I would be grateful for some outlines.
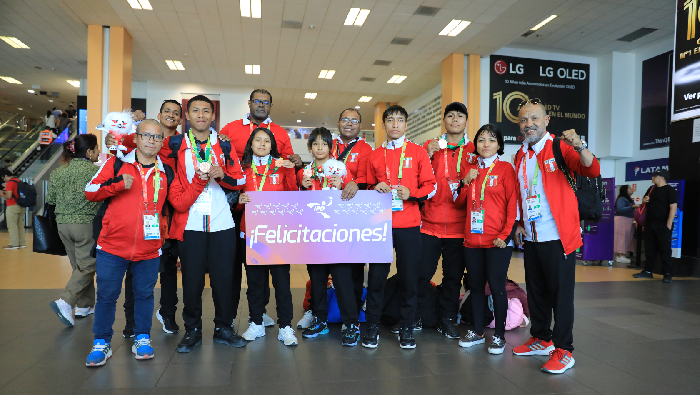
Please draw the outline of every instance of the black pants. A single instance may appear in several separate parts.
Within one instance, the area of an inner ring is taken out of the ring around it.
[[[396,252],[396,262],[402,300],[400,325],[406,327],[414,324],[416,316],[418,272],[421,262],[421,236],[419,226],[410,228],[398,228],[392,229],[394,248]],[[391,263],[370,263],[369,268],[366,319],[368,325],[378,325],[382,313],[384,294],[384,289],[388,275],[390,271]]]
[[[417,295],[417,311],[418,317],[422,316],[424,305],[428,290],[432,286],[430,282],[436,271],[440,256],[442,256],[442,283],[439,298],[440,309],[439,314],[440,318],[449,318],[456,319],[458,313],[461,284],[465,269],[463,246],[464,238],[441,238],[421,233],[422,246],[421,263],[418,281]]]
[[[208,267],[210,282],[215,309],[215,316],[214,323],[217,328],[231,325],[235,308],[232,303],[233,299],[232,294],[233,269],[235,260],[236,244],[235,228],[224,230],[212,233],[184,230],[183,241],[179,244],[183,290],[183,319],[187,330],[202,329],[202,294],[205,284],[205,275]]]
[[[311,287],[312,311],[314,315],[321,322],[326,322],[328,314],[327,307],[327,289],[328,275],[330,274],[332,277],[339,309],[342,321],[347,326],[351,324],[359,325],[359,316],[356,307],[352,278],[352,266],[362,264],[340,263],[338,264],[311,264],[307,266],[310,275]]]
[[[665,223],[646,223],[644,231],[644,238],[646,258],[645,267],[645,271],[653,272],[657,255],[660,257],[662,264],[662,274],[671,274],[671,254],[672,256],[671,242],[672,230],[669,230]]]
[[[177,263],[178,257],[171,254],[169,250],[163,250],[160,264],[161,268],[160,275],[161,294],[160,299],[160,307],[161,315],[166,316],[174,316],[176,312],[178,300],[177,291]],[[124,282],[125,290],[125,300],[123,305],[125,313],[125,317],[129,320],[134,320],[134,296],[132,288],[132,280],[133,276],[131,270],[127,270]],[[177,240],[169,240],[171,244],[177,242]]]
[[[463,247],[463,253],[471,285],[470,295],[472,306],[475,333],[482,335],[484,331],[484,325],[485,286],[488,282],[493,299],[495,323],[495,335],[503,338],[505,331],[505,324],[507,316],[508,302],[506,287],[507,274],[513,249],[512,247],[500,248],[471,248]]]
[[[364,303],[362,297],[364,286],[364,272],[365,264],[352,264],[352,278],[355,300],[357,306],[358,318],[361,311]]]
[[[232,212],[236,228],[236,257],[234,265],[232,292],[233,297],[232,301],[234,309],[233,315],[233,319],[237,318],[237,313],[240,300],[243,267],[246,262],[245,239],[240,237],[240,224],[242,216],[242,211],[234,211]],[[264,307],[268,305],[270,299],[269,276],[269,272],[266,272],[264,285],[265,299],[264,298],[265,303],[263,307],[263,313],[267,313]]]
[[[276,308],[278,320],[277,322],[280,328],[284,328],[291,325],[293,314],[292,294],[290,288],[290,265],[246,265],[246,271],[248,287],[247,296],[249,306],[250,316],[253,322],[258,325],[262,325],[263,316],[266,304],[265,291],[267,290],[269,299],[269,283],[268,276],[271,275],[274,288],[275,288]]]
[[[563,248],[560,240],[543,242],[533,242],[525,241],[524,246],[524,263],[528,305],[531,316],[531,336],[546,341],[553,341],[555,347],[569,351],[573,351],[573,337],[572,333],[574,318],[575,257],[575,252],[565,256]],[[554,328],[551,330],[552,318],[552,311],[554,316]]]

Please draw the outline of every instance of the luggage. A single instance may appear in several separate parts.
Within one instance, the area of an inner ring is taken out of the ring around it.
[[[66,251],[58,232],[54,209],[56,207],[47,203],[44,207],[43,215],[36,215],[34,219],[33,246],[33,252],[40,253],[63,256],[67,255]]]

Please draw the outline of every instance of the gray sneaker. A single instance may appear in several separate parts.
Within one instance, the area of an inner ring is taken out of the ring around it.
[[[476,345],[485,343],[485,339],[483,335],[477,335],[473,330],[469,330],[463,339],[460,339],[459,344],[460,347],[468,348]]]
[[[498,336],[493,336],[492,338],[492,342],[489,346],[487,351],[491,354],[496,354],[494,355],[502,354],[504,351],[506,342],[505,341],[502,337]]]

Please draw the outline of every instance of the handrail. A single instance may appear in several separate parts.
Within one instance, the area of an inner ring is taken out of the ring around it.
[[[9,148],[5,154],[0,157],[0,161],[6,157],[10,152],[21,143],[32,135],[35,131],[35,130],[30,131],[32,132],[28,132],[26,136],[25,136],[14,144],[11,148]]]

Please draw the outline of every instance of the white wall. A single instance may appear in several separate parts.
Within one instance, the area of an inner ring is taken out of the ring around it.
[[[424,94],[416,98],[405,99],[397,103],[406,109],[409,115],[408,120],[408,130],[410,131],[412,120],[411,116],[420,109],[437,96],[441,96],[442,90],[442,85],[438,84],[437,86],[424,93]],[[441,123],[438,127],[427,130],[419,136],[410,138],[413,142],[421,144],[428,140],[428,139],[440,136],[441,130]],[[444,111],[444,104],[441,99],[440,109]]]

